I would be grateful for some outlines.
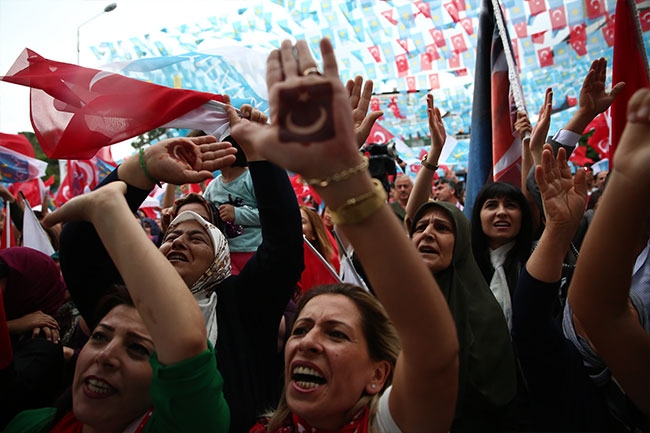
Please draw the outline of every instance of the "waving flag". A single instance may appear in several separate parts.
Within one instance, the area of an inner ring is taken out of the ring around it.
[[[55,251],[49,238],[43,227],[32,209],[30,202],[24,197],[25,206],[25,210],[23,218],[23,225],[22,229],[23,239],[23,246],[37,250],[49,256],[55,253]]]
[[[93,189],[99,182],[98,170],[92,160],[68,160],[66,166],[66,174],[59,187],[55,200],[55,204],[59,207],[72,198],[85,193]]]
[[[21,194],[27,199],[32,206],[36,206],[41,205],[44,197],[49,188],[45,184],[40,178],[36,178],[23,182],[19,182],[9,185],[8,190],[13,194],[16,199],[20,199]]]
[[[511,119],[510,85],[508,65],[491,0],[483,0],[479,18],[478,40],[471,122],[471,130],[467,182],[467,195],[465,211],[469,216],[477,193],[486,182],[495,181],[505,181],[517,185],[521,183],[520,171],[521,151],[520,141],[513,133],[513,127]],[[511,46],[509,37],[507,37],[508,45]]]
[[[14,151],[30,157],[32,158],[36,158],[34,149],[30,141],[24,135],[20,134],[10,134],[0,133],[0,146]]]
[[[623,80],[626,84],[613,103],[611,109],[612,123],[609,153],[609,159],[614,162],[612,157],[627,121],[627,105],[632,96],[638,89],[649,86],[647,63],[645,59],[645,48],[641,35],[636,32],[637,13],[635,4],[627,0],[618,0],[616,8],[616,13],[614,43],[613,68],[612,82],[617,83]]]
[[[342,282],[337,272],[320,254],[309,242],[305,237],[303,246],[304,252],[304,260],[305,268],[301,276],[301,279],[298,284],[300,289],[303,293],[314,287],[327,284],[336,284]]]
[[[45,171],[47,167],[47,163],[43,161],[25,155],[10,149],[0,146],[0,182],[10,183],[21,182],[41,177],[45,175]]]
[[[219,137],[224,136],[229,127],[220,95],[181,89],[175,89],[144,82],[108,72],[46,59],[26,48],[5,76],[0,77],[4,81],[31,87],[31,121],[40,145],[49,158],[90,159],[102,147],[123,141],[161,126],[204,130]]]

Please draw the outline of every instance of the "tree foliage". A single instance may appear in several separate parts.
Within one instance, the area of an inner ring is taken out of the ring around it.
[[[59,186],[60,180],[60,176],[58,159],[49,159],[42,149],[34,133],[25,131],[19,133],[23,135],[29,140],[32,145],[34,149],[36,158],[43,161],[47,162],[46,175],[46,179],[53,175],[55,176],[55,181],[53,187]]]
[[[152,130],[138,136],[131,142],[131,146],[136,150],[140,148],[153,142],[158,141],[161,137],[166,136],[168,129],[166,128],[157,128]]]

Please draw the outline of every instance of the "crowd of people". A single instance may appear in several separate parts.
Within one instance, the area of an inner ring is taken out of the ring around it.
[[[361,78],[342,84],[332,44],[326,39],[321,41],[322,70],[304,41],[285,41],[267,57],[268,117],[249,105],[226,108],[232,134],[225,142],[201,133],[159,141],[121,164],[94,189],[41,216],[42,226],[57,236],[55,258],[21,245],[0,251],[0,430],[7,432],[225,432],[242,433],[355,432],[388,433],[570,431],[650,431],[650,176],[650,89],[638,90],[628,105],[628,123],[614,156],[615,169],[590,178],[583,168],[572,175],[567,158],[588,123],[612,104],[624,83],[606,89],[606,60],[594,61],[580,91],[579,106],[570,122],[548,139],[552,93],[549,88],[535,128],[522,112],[514,125],[522,140],[522,184],[490,182],[479,191],[470,216],[464,215],[462,187],[452,176],[436,177],[446,135],[443,120],[431,94],[426,102],[432,145],[414,182],[406,175],[396,176],[390,200],[383,182],[373,177],[361,148],[380,113],[368,111],[373,82]],[[158,182],[181,185],[212,180],[215,171],[222,172],[204,191],[166,200],[159,221],[138,215],[138,208]],[[307,248],[318,256],[337,281],[322,285],[318,271],[308,267]],[[302,201],[288,172],[297,174],[309,200]]]

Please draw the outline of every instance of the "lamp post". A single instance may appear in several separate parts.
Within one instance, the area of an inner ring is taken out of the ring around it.
[[[117,5],[116,3],[111,3],[104,8],[103,11],[80,24],[77,28],[77,64],[81,63],[80,62],[80,29],[85,25],[96,18],[105,13],[110,12],[116,9]]]

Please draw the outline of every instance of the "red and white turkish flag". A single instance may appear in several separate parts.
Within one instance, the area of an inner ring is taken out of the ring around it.
[[[550,47],[546,47],[537,51],[539,62],[541,67],[546,67],[551,66],[554,64],[553,53],[551,48]]]
[[[604,0],[585,0],[587,12],[587,18],[591,20],[604,16],[606,12],[606,6]]]
[[[545,0],[528,0],[528,3],[530,10],[531,15],[534,16],[546,11],[546,5]]]
[[[41,147],[49,158],[70,159],[91,159],[100,148],[123,141],[161,126],[197,129],[202,129],[207,133],[222,136],[227,132],[229,126],[220,95],[181,89],[174,89],[130,78],[109,72],[46,59],[29,49],[25,49],[5,76],[0,76],[3,81],[30,87],[32,125]]]
[[[369,46],[368,49],[373,58],[377,63],[381,62],[381,59],[380,50],[378,46]]]
[[[367,144],[385,144],[394,138],[394,135],[380,124],[379,122],[375,122],[372,128],[366,141]]]
[[[565,28],[567,25],[566,11],[564,5],[554,8],[549,11],[549,15],[551,22],[552,30],[559,30]]]

